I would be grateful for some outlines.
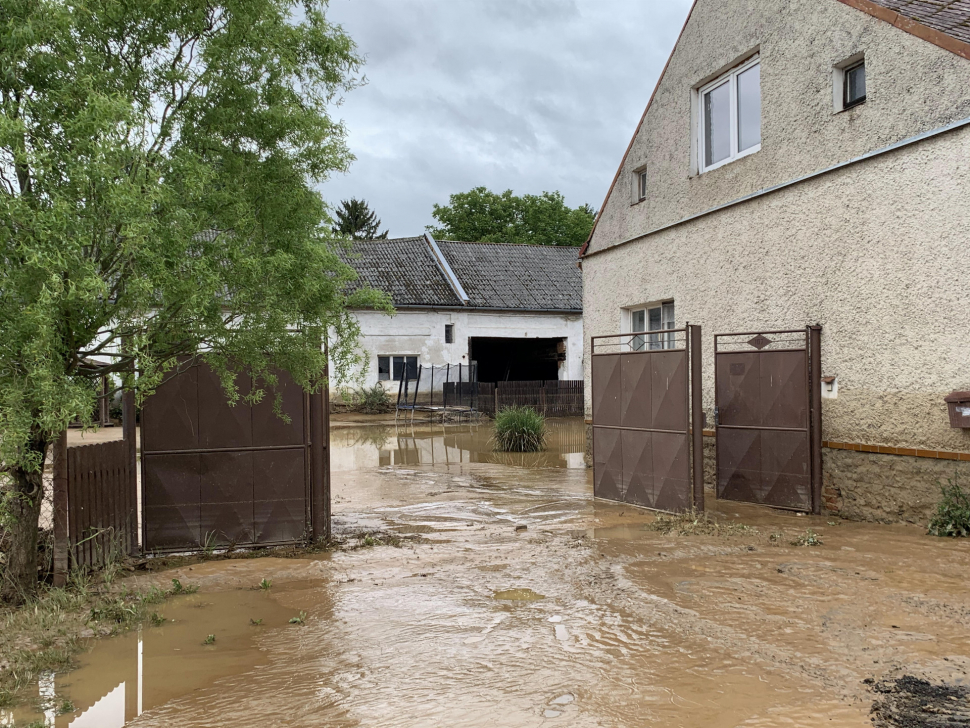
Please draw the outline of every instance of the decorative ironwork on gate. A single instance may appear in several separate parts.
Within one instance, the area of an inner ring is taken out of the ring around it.
[[[718,498],[768,505],[793,510],[819,512],[821,495],[820,377],[818,371],[820,356],[820,326],[803,329],[715,335],[715,409],[717,477],[716,494]]]
[[[636,333],[591,337],[593,429],[594,496],[665,511],[682,511],[693,505],[703,509],[702,416],[700,409],[700,326],[654,333]]]

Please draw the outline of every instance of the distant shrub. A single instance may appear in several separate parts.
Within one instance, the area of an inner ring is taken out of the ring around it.
[[[929,524],[928,534],[943,537],[965,537],[970,536],[970,496],[954,479],[948,479],[948,486],[941,486],[942,496],[936,511]]]
[[[360,412],[370,414],[381,414],[389,412],[394,408],[387,393],[382,384],[378,383],[371,387],[364,387],[354,392],[354,409]]]
[[[495,436],[496,450],[508,452],[536,452],[544,449],[546,436],[545,417],[529,407],[510,407],[501,410],[496,414],[495,423]]]

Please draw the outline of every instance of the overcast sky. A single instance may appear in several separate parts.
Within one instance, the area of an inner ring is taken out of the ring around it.
[[[351,92],[334,114],[348,125],[350,146],[357,159],[347,175],[337,175],[323,186],[324,197],[333,204],[353,196],[367,200],[394,237],[418,235],[432,222],[432,204],[446,204],[450,194],[483,185],[495,191],[511,189],[517,194],[560,190],[571,207],[587,203],[598,209],[690,7],[690,0],[331,0],[328,15],[353,37],[366,59],[367,85]]]

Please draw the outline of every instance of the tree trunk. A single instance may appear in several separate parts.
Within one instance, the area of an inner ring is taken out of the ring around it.
[[[38,543],[39,521],[44,494],[43,467],[46,457],[47,442],[31,441],[30,448],[36,448],[42,454],[40,469],[36,471],[26,471],[20,468],[11,468],[9,472],[9,491],[5,500],[7,513],[7,536],[8,548],[0,586],[0,597],[5,601],[16,604],[22,603],[36,592],[38,584]]]

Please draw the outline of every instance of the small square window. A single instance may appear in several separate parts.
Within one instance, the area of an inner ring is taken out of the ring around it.
[[[862,61],[844,69],[843,98],[843,108],[847,109],[866,101],[866,86],[865,63],[866,62]]]
[[[646,199],[647,193],[647,173],[645,169],[637,172],[636,171],[637,194],[637,200],[642,201]]]
[[[390,380],[390,357],[386,356],[378,356],[378,381]]]
[[[454,324],[445,324],[445,343],[449,344],[454,343]]]

